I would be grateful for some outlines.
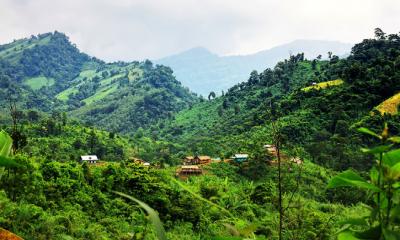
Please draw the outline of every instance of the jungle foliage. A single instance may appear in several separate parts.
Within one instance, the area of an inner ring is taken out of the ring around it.
[[[33,57],[46,52],[49,44],[70,44],[63,35],[58,33],[21,40],[0,47],[0,75],[2,112],[0,118],[3,130],[0,135],[0,226],[27,239],[301,239],[398,239],[399,225],[399,146],[400,118],[395,112],[383,114],[375,108],[400,92],[400,36],[396,34],[387,35],[377,28],[375,39],[366,39],[354,46],[349,57],[342,59],[330,53],[330,60],[306,60],[303,54],[297,54],[260,73],[253,71],[247,81],[234,86],[220,96],[212,92],[207,100],[195,96],[177,82],[168,67],[152,65],[151,61],[108,64],[80,53],[67,46],[61,50],[71,55],[71,61],[46,60],[30,78],[40,79],[42,88],[32,89],[23,70],[24,52],[33,50]],[[207,155],[224,160],[236,153],[249,153],[248,161],[242,164],[222,161],[203,166],[204,174],[184,180],[174,178],[177,165],[188,155]],[[94,165],[79,162],[79,156],[94,153],[103,161]],[[264,144],[278,144],[280,164],[276,166],[275,155],[265,151]],[[54,73],[43,69],[52,62],[61,64]],[[139,158],[149,162],[153,165],[146,167],[133,161]],[[44,85],[45,79],[53,79],[55,83]],[[69,73],[78,74],[66,81]],[[27,105],[37,108],[27,110]],[[302,159],[298,164],[292,159]]]

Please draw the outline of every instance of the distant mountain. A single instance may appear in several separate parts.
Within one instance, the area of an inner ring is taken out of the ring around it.
[[[46,112],[67,112],[69,116],[74,116],[84,121],[107,129],[112,131],[128,133],[167,117],[197,101],[197,97],[175,79],[170,68],[163,66],[154,66],[150,61],[140,62],[123,62],[107,63],[83,53],[73,44],[69,40],[65,34],[58,32],[42,34],[28,38],[16,40],[8,44],[0,45],[0,112],[7,108],[9,96],[15,96],[21,109],[34,109]]]
[[[195,92],[207,96],[212,90],[218,93],[222,90],[225,90],[239,82],[247,81],[249,74],[253,70],[261,71],[267,68],[272,67],[279,61],[286,59],[292,54],[294,55],[303,51],[306,58],[313,59],[321,54],[324,59],[329,51],[338,56],[345,56],[349,54],[351,50],[352,44],[344,43],[333,41],[307,40],[297,40],[290,43],[278,46],[270,49],[247,55],[227,56],[219,56],[202,47],[194,48],[178,54],[170,56],[154,61],[155,63],[170,66],[173,70],[176,77],[183,85],[188,87]]]

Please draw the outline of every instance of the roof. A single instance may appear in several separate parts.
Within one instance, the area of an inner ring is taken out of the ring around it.
[[[184,158],[188,160],[193,160],[195,158],[192,156],[188,156]]]
[[[275,145],[270,144],[266,144],[265,146],[264,144],[264,148],[275,148]]]
[[[248,154],[235,154],[234,157],[237,158],[248,158]]]
[[[81,160],[84,161],[94,160],[98,160],[98,157],[95,155],[83,155],[85,156],[81,156]]]
[[[197,157],[201,160],[207,160],[212,158],[208,156],[207,156],[199,156]]]
[[[196,165],[184,165],[186,166],[181,166],[181,169],[198,169],[200,168]]]
[[[146,166],[150,166],[151,164],[147,162],[144,162],[143,165]]]

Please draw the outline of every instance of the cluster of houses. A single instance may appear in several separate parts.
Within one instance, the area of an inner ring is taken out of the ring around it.
[[[203,171],[202,166],[207,165],[214,162],[217,163],[223,161],[219,158],[212,158],[209,156],[188,156],[184,158],[183,163],[181,167],[177,169],[176,174],[178,176],[183,177],[193,175],[199,175],[203,173]],[[237,163],[242,163],[247,161],[248,159],[248,154],[236,154],[229,159],[223,160],[225,162],[231,162],[233,161]]]
[[[203,173],[202,166],[209,164],[213,162],[221,162],[221,159],[213,159],[208,156],[188,156],[184,158],[183,163],[181,167],[176,170],[176,175],[182,177],[186,177],[192,175],[199,175]],[[278,151],[275,145],[267,144],[263,146],[268,155],[272,156],[272,159],[269,159],[267,162],[269,165],[274,166],[278,165]],[[222,161],[224,162],[238,164],[246,163],[248,161],[249,155],[243,153],[239,153],[234,155],[230,158]],[[291,162],[299,165],[302,164],[302,160],[299,157],[291,158],[282,152],[279,152],[280,158],[282,163],[286,163]]]

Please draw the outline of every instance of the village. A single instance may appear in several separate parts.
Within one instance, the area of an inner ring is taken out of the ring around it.
[[[187,156],[183,161],[181,166],[176,169],[176,176],[184,179],[188,177],[193,176],[200,175],[204,173],[204,166],[208,165],[212,163],[220,163],[222,162],[237,165],[244,165],[248,164],[249,158],[249,154],[245,153],[237,153],[230,158],[222,160],[219,158],[212,158],[208,156]],[[276,146],[271,144],[268,144],[263,146],[266,152],[266,156],[271,156],[271,158],[266,158],[266,163],[271,166],[278,166],[278,152]],[[279,153],[282,163],[292,162],[299,165],[302,164],[302,160],[299,158],[290,158],[286,155],[281,152]]]
[[[249,154],[245,153],[238,153],[227,159],[213,158],[209,156],[205,155],[186,156],[182,161],[182,165],[178,166],[175,172],[175,176],[180,178],[185,179],[191,176],[196,176],[201,175],[205,173],[204,167],[210,164],[215,163],[226,163],[236,165],[247,165],[249,160]],[[266,156],[265,160],[268,165],[273,167],[278,165],[278,152],[276,146],[272,144],[267,144],[262,147],[265,149]],[[82,155],[79,162],[88,164],[90,166],[101,166],[108,163],[101,160],[95,155]],[[302,160],[298,157],[292,158],[288,157],[285,153],[279,152],[281,163],[286,163],[291,162],[299,165],[302,164]],[[160,166],[156,164],[152,165],[152,164],[136,157],[132,157],[128,159],[136,164],[146,167],[160,168]]]

